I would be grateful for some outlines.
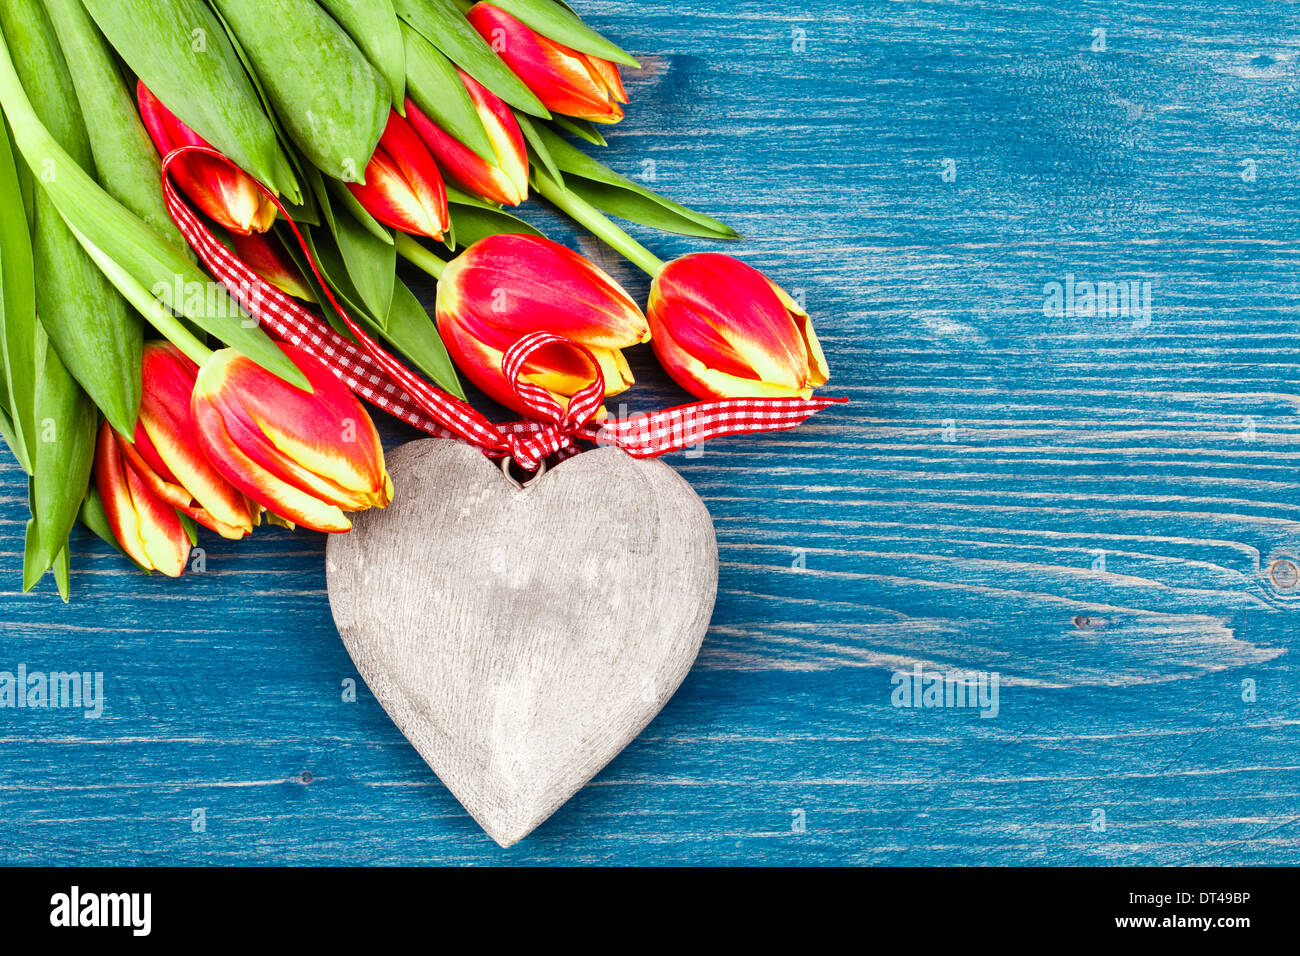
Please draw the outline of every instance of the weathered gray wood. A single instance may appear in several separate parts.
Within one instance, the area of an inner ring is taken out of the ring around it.
[[[332,537],[326,554],[330,604],[341,635],[359,671],[388,714],[475,820],[502,846],[511,846],[545,820],[640,733],[676,691],[695,659],[712,613],[717,585],[717,547],[709,512],[688,484],[663,462],[635,460],[616,448],[601,448],[575,457],[520,489],[477,451],[458,442],[432,439],[406,444],[389,459],[398,497],[387,510],[358,515],[352,534]]]

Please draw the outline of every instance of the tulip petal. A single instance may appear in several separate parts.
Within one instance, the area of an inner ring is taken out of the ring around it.
[[[126,470],[111,426],[105,421],[101,426],[97,440],[94,473],[97,487],[106,517],[115,537],[129,556],[139,564],[152,571],[152,567],[144,550],[139,527],[139,521],[126,479]]]
[[[229,524],[220,520],[205,509],[196,505],[195,499],[186,488],[162,478],[139,453],[140,440],[138,438],[135,447],[124,441],[119,442],[119,449],[126,463],[127,470],[147,486],[152,493],[182,513],[192,518],[200,524],[228,539],[239,540],[251,533],[252,523],[249,513],[247,499],[235,492],[243,513],[235,515],[240,525]],[[205,459],[205,467],[210,468]]]
[[[133,448],[143,461],[145,465],[165,482],[173,484],[179,484],[178,480],[165,463],[138,417],[136,428],[133,438]]]
[[[340,508],[325,502],[282,481],[268,479],[266,472],[245,455],[227,432],[220,413],[209,403],[196,403],[194,411],[204,452],[225,477],[251,499],[293,522],[311,530],[336,533],[349,531],[352,525]]]
[[[521,202],[528,197],[529,166],[526,142],[516,116],[503,101],[468,74],[458,68],[457,72],[465,86],[494,147],[499,167],[514,186]]]
[[[439,284],[438,299],[440,309],[478,324],[474,333],[503,352],[522,335],[538,330],[552,332],[589,347],[626,348],[649,340],[651,326],[635,302],[619,284],[583,256],[559,244],[540,237],[525,235],[496,235],[480,240],[450,263]]]
[[[596,64],[597,58],[581,53],[537,33],[505,11],[488,3],[479,3],[469,10],[465,17],[549,110],[600,123],[615,123],[625,115],[618,103],[626,101],[621,81],[611,79],[607,68]]]
[[[504,351],[487,344],[469,332],[463,324],[440,313],[438,317],[440,334],[453,360],[474,385],[499,404],[523,415],[536,414],[518,396],[502,370]],[[570,347],[555,345],[540,349],[531,356],[519,374],[523,380],[547,389],[561,408],[567,409],[570,397],[591,383],[593,376],[591,366],[581,354]],[[622,393],[634,384],[632,372],[620,350],[588,347],[601,368],[607,397]],[[514,344],[516,337],[506,347]]]
[[[180,577],[191,550],[190,539],[174,508],[166,501],[154,495],[133,468],[126,468],[125,472],[131,497],[139,517],[139,536],[149,566],[169,577]]]
[[[230,349],[216,353],[199,372],[191,404],[203,450],[226,480],[255,501],[298,524],[317,530],[347,530],[342,511],[386,506],[392,499],[392,484],[384,465],[382,445],[372,423],[359,402],[328,369],[299,349],[285,344],[282,348],[309,380],[313,392],[297,389]]]
[[[772,287],[791,316],[803,338],[809,359],[809,369],[810,383],[816,387],[824,386],[829,379],[829,370],[826,358],[808,315],[801,306],[779,286],[771,282]]]
[[[446,319],[440,311],[438,317],[439,333],[453,362],[474,385],[499,404],[525,415],[527,411],[506,381],[501,369],[503,352],[486,345],[469,333],[460,322]]]
[[[186,508],[192,503],[192,498],[186,490],[173,482],[164,479],[143,460],[135,446],[119,438],[119,450],[127,470],[135,473],[149,488],[155,495],[164,500],[174,508]]]
[[[95,471],[96,484],[110,527],[125,552],[144,568],[159,571],[171,577],[179,577],[190,553],[189,538],[174,508],[155,493],[125,461],[119,440],[108,423],[103,422],[97,439]]]
[[[449,264],[439,284],[436,313],[440,333],[453,360],[475,385],[507,408],[530,414],[500,370],[502,357],[525,333],[545,330],[588,348],[602,368],[607,395],[617,395],[632,385],[633,375],[621,350],[650,339],[650,323],[633,300],[616,282],[584,257],[556,243],[535,236],[501,235],[481,239]],[[574,349],[559,346],[540,350],[531,357],[521,373],[525,379],[548,389],[561,405],[593,379],[590,364]]]
[[[587,58],[589,67],[606,89],[610,97],[620,104],[627,104],[628,100],[618,66],[611,61],[594,56],[588,54]]]
[[[366,171],[364,184],[351,182],[347,185],[359,202],[379,221],[395,229],[440,240],[450,224],[445,186],[438,168],[428,148],[406,120],[392,110],[384,133]]]
[[[284,350],[307,377],[314,390],[310,393],[285,384],[242,356],[233,355],[227,369],[227,379],[238,398],[230,416],[245,421],[264,435],[285,463],[305,469],[332,488],[338,488],[343,499],[382,507],[389,502],[383,496],[386,475],[382,445],[372,422],[357,398],[327,369],[300,349],[285,345]]]
[[[150,343],[143,352],[144,386],[136,438],[136,449],[145,460],[153,459],[163,465],[163,469],[153,468],[159,475],[183,490],[185,499],[177,505],[201,523],[226,537],[242,537],[252,532],[253,520],[248,500],[212,467],[195,441],[195,426],[191,410],[191,397],[198,370],[196,365],[170,343]]]
[[[596,348],[591,350],[593,355],[601,366],[605,387],[605,397],[612,397],[626,391],[635,384],[634,376],[622,350]]]
[[[245,413],[238,400],[232,402],[226,396],[218,395],[212,401],[230,438],[248,459],[272,480],[288,484],[329,504],[348,510],[361,510],[370,503],[371,493],[349,489],[338,483],[315,473],[281,451],[265,428]]]
[[[785,303],[788,298],[761,273],[729,256],[705,253],[686,256],[665,266],[653,283],[648,313],[656,339],[670,335],[680,353],[696,359],[704,367],[735,379],[749,379],[801,395],[810,385],[810,361],[808,343]]]
[[[495,100],[495,107],[487,100],[472,97],[494,149],[495,163],[483,158],[440,128],[409,98],[406,103],[407,120],[426,145],[443,172],[465,189],[489,201],[514,206],[527,199],[528,180],[526,149],[517,121],[504,105],[489,92],[479,87],[484,95]],[[474,81],[462,73],[462,77],[472,94]]]
[[[666,331],[653,338],[652,345],[658,359],[673,380],[693,395],[700,398],[811,398],[812,392],[810,387],[796,388],[786,385],[766,382],[756,378],[738,376],[709,366],[684,349]]]
[[[579,361],[562,368],[555,362],[545,367],[530,367],[532,363],[527,364],[521,373],[521,377],[550,391],[562,407],[566,407],[570,397],[591,383],[593,376],[588,363]],[[612,397],[627,391],[635,382],[622,351],[607,349],[589,349],[601,369],[605,390],[605,397]]]
[[[315,302],[315,295],[301,272],[287,254],[279,240],[257,233],[247,235],[232,234],[231,241],[237,256],[262,279],[286,294],[307,302]]]

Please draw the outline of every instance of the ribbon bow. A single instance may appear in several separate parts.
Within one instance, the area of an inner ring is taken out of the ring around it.
[[[528,470],[533,470],[548,457],[572,446],[574,439],[584,434],[590,421],[602,405],[605,397],[604,377],[599,365],[590,351],[581,345],[561,336],[540,331],[527,334],[509,348],[503,356],[502,367],[516,394],[542,424],[535,430],[527,432],[512,432],[506,435],[506,443],[511,458]],[[538,350],[557,345],[575,348],[589,361],[594,373],[593,380],[571,397],[566,410],[548,390],[519,377],[529,358]]]

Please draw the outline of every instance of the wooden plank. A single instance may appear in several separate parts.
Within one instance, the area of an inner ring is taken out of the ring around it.
[[[593,863],[1293,863],[1300,859],[1300,712],[1293,655],[1300,535],[1296,314],[1300,293],[1298,74],[1300,6],[1147,0],[1121,5],[935,2],[650,4],[600,0],[579,9],[646,64],[630,81],[630,118],[610,132],[609,164],[738,227],[748,239],[733,249],[805,300],[832,362],[831,392],[854,400],[793,433],[727,440],[669,458],[706,501],[716,521],[721,562],[719,603],[698,664],[661,716],[589,786],[527,840],[504,852],[477,830],[364,690],[344,700],[353,669],[327,615],[320,537],[266,529],[238,547],[205,537],[208,570],[174,583],[127,573],[106,547],[77,540],[73,606],[17,593],[24,491],[16,468],[0,472],[0,664],[103,670],[108,704],[99,721],[65,711],[0,711],[0,846],[10,862]],[[929,670],[973,669],[1001,676],[998,717],[967,708],[893,707],[893,675],[919,662]],[[1150,312],[1055,314],[1049,289],[1074,281],[1151,283]],[[631,411],[682,400],[640,348]],[[635,229],[663,256],[705,247]],[[599,257],[643,299],[647,282],[604,254]],[[413,434],[384,424],[390,443]]]

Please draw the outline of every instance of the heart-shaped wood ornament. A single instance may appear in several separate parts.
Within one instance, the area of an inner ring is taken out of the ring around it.
[[[388,458],[397,496],[388,509],[357,514],[350,534],[331,536],[326,554],[330,604],[339,632],[361,675],[397,726],[480,826],[502,846],[511,846],[543,822],[637,736],[674,694],[696,657],[712,613],[717,587],[717,547],[712,523],[704,503],[674,470],[658,460],[637,460],[615,447],[602,447],[571,458],[521,486],[474,448],[453,440],[429,439],[406,444]]]

